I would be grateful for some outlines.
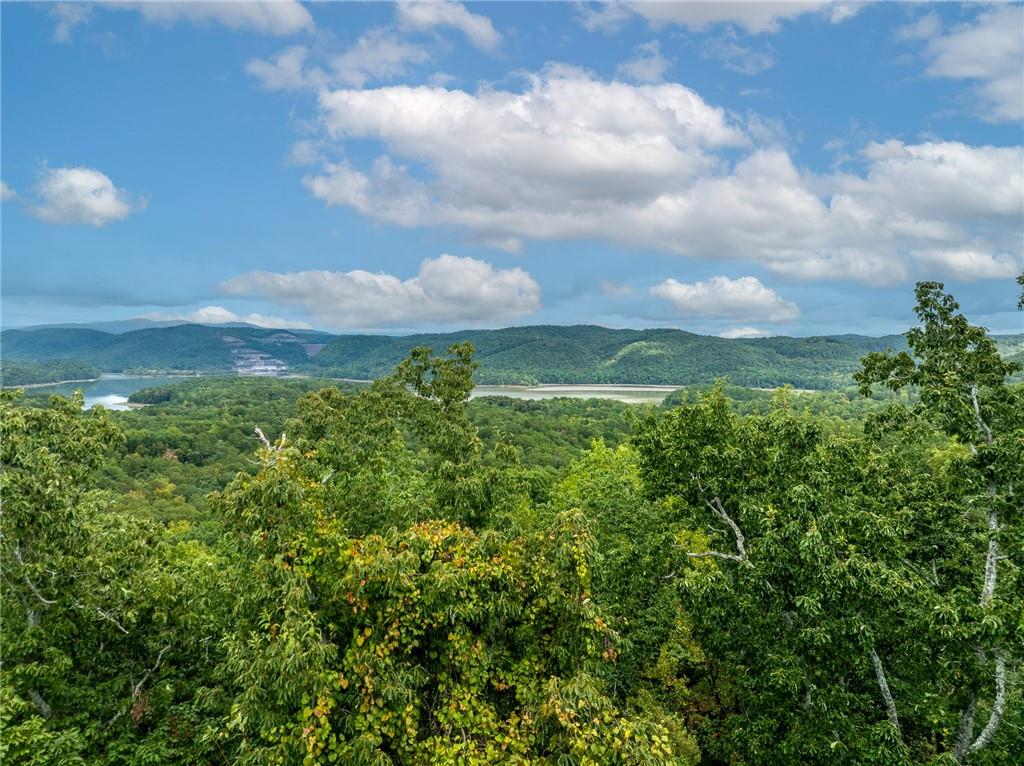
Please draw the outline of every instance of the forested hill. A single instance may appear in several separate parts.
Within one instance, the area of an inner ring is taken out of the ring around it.
[[[203,372],[230,372],[243,367],[269,362],[290,369],[301,367],[333,337],[327,334],[307,331],[183,324],[171,327],[151,328],[121,333],[113,333],[85,328],[47,328],[5,331],[0,335],[3,357],[6,361],[43,362],[72,359],[88,363],[106,372],[165,370],[191,370]]]
[[[340,336],[327,345],[314,359],[321,369],[341,377],[376,378],[390,370],[417,345],[441,350],[454,342],[472,342],[480,367],[477,374],[478,382],[519,384],[552,383],[697,384],[727,376],[738,386],[773,387],[785,384],[808,388],[828,388],[847,385],[862,356],[870,351],[905,347],[903,336],[872,338],[851,335],[834,337],[738,339],[732,340],[694,334],[674,329],[626,330],[589,326],[538,326],[387,338],[368,338],[364,336]]]
[[[457,342],[472,342],[480,365],[476,377],[479,383],[533,384],[537,383],[704,384],[726,375],[737,386],[772,387],[788,384],[801,388],[827,389],[850,385],[850,376],[867,352],[905,347],[902,335],[875,338],[853,335],[794,338],[727,339],[698,335],[674,329],[621,330],[592,326],[537,326],[405,336],[331,335],[309,331],[194,325],[183,325],[114,334],[85,328],[48,328],[2,332],[3,358],[17,362],[79,361],[109,372],[148,370],[192,370],[204,372],[227,372],[269,365],[282,371],[372,380],[386,374],[416,346],[426,346],[440,352]],[[1005,354],[1019,354],[1024,347],[1024,335],[999,338]]]

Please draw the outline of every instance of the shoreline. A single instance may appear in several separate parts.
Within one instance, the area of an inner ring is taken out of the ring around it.
[[[87,379],[79,379],[65,380],[39,383],[8,385],[4,385],[2,390],[29,389],[54,386],[78,383],[94,383],[100,381],[102,377]]]

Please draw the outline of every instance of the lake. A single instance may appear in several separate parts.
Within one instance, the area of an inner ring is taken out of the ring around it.
[[[106,373],[96,381],[80,383],[65,383],[42,386],[34,386],[26,391],[32,393],[57,394],[69,397],[75,390],[82,390],[85,398],[84,406],[87,410],[98,404],[112,410],[127,410],[132,408],[128,405],[128,397],[136,391],[146,388],[180,382],[193,376],[136,376]]]
[[[660,404],[667,395],[679,387],[673,386],[584,384],[580,385],[560,384],[533,386],[483,385],[474,387],[471,397],[498,396],[530,400],[542,400],[560,397],[609,399],[634,404]],[[180,382],[190,378],[186,376],[136,376],[116,374],[103,374],[98,381],[83,383],[67,383],[35,387],[30,390],[34,393],[49,393],[69,396],[76,390],[81,389],[85,397],[85,408],[90,408],[98,404],[113,410],[129,410],[128,398],[133,392],[146,388]]]
[[[501,396],[519,399],[540,400],[562,397],[585,399],[590,398],[609,399],[632,404],[660,404],[669,393],[678,390],[679,386],[592,384],[547,384],[534,386],[518,386],[484,385],[476,386],[471,393],[471,398],[486,396]]]

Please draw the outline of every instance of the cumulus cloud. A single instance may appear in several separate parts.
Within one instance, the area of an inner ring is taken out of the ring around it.
[[[199,24],[218,24],[233,29],[278,36],[289,35],[315,27],[313,18],[299,0],[229,0],[176,2],[150,1],[144,0],[140,2],[123,2],[111,3],[108,7],[125,10],[136,9],[148,22],[169,26],[181,21]]]
[[[643,83],[661,82],[671,62],[661,54],[659,42],[655,40],[638,46],[637,53],[634,57],[619,65],[617,72],[620,77]]]
[[[936,276],[945,276],[964,281],[973,281],[985,279],[1008,279],[1016,276],[1024,271],[1024,258],[1006,253],[992,253],[961,249],[959,250],[933,250],[919,251],[914,254],[922,262],[924,270],[933,271]]]
[[[920,37],[928,37],[924,50],[924,56],[928,64],[926,72],[929,76],[973,82],[980,105],[980,117],[993,122],[1024,120],[1024,6],[1017,3],[1007,3],[980,13],[973,23],[958,26],[945,35],[937,34],[939,29],[936,24],[924,21],[925,28],[913,30]]]
[[[940,141],[906,144],[897,141],[869,144],[858,157],[859,171],[820,175],[796,168],[786,149],[782,126],[754,118],[740,123],[681,84],[637,85],[599,80],[581,69],[554,65],[528,78],[522,91],[482,88],[475,93],[435,86],[321,90],[318,103],[326,140],[342,150],[352,142],[379,155],[366,163],[324,161],[303,179],[309,191],[328,205],[348,207],[374,219],[406,227],[453,226],[467,230],[475,240],[515,250],[525,240],[598,239],[690,256],[752,261],[788,277],[803,279],[850,279],[877,284],[900,282],[935,264],[916,255],[929,250],[1020,253],[1024,153],[1020,147],[987,147]]]
[[[9,202],[17,200],[18,196],[15,190],[4,182],[0,180],[0,202]]]
[[[269,60],[254,58],[249,60],[245,66],[245,71],[258,80],[263,88],[269,90],[297,90],[312,87],[318,87],[327,84],[327,74],[318,68],[307,68],[306,64],[309,52],[305,46],[292,46],[280,52]]]
[[[246,72],[258,80],[265,90],[291,90],[316,89],[336,85],[360,87],[371,81],[387,81],[405,75],[411,65],[421,64],[430,60],[430,53],[421,46],[404,41],[388,30],[378,28],[367,31],[349,49],[329,57],[323,67],[309,63],[310,51],[304,46],[292,46],[267,59],[252,58],[245,65]]]
[[[702,55],[705,59],[717,60],[727,69],[745,75],[754,75],[764,71],[774,66],[776,62],[774,54],[769,50],[760,50],[741,44],[734,32],[728,30],[722,35],[708,39],[703,46]]]
[[[914,21],[900,27],[896,32],[896,38],[903,41],[912,40],[925,40],[937,36],[942,27],[942,22],[938,15],[933,11],[917,17]]]
[[[424,63],[431,57],[425,48],[402,40],[389,31],[381,29],[374,29],[361,36],[352,48],[333,58],[331,62],[336,76],[336,81],[346,85],[361,87],[368,81],[386,81],[405,74],[409,65]]]
[[[461,31],[474,46],[481,50],[492,51],[501,45],[501,36],[494,27],[490,19],[484,16],[470,12],[465,6],[457,2],[415,1],[401,1],[398,6],[398,23],[405,28],[420,30],[429,30],[441,27],[449,27]]]
[[[438,191],[444,198],[445,215],[465,220],[503,217],[518,206],[565,205],[592,196],[594,202],[648,199],[661,188],[684,183],[717,162],[705,149],[746,144],[747,136],[727,121],[724,110],[710,107],[693,90],[674,84],[636,86],[596,81],[577,69],[558,67],[532,77],[524,92],[483,89],[477,95],[438,87],[395,87],[372,90],[335,90],[320,93],[321,121],[334,139],[370,139],[384,142],[395,154],[420,162],[436,175],[436,182],[426,189],[390,159],[378,160],[368,175],[347,166],[328,168],[324,177],[306,182],[316,195],[331,203],[356,206],[384,202],[381,217],[392,219],[397,204],[404,218],[430,217],[438,211],[420,208]],[[401,191],[404,199],[387,202],[375,193],[383,188],[389,192]],[[341,194],[322,194],[331,185]]]
[[[757,338],[770,337],[771,333],[755,327],[744,326],[728,329],[719,334],[719,337],[730,339]]]
[[[92,14],[92,6],[82,2],[58,2],[53,5],[49,12],[51,17],[55,20],[53,39],[58,42],[69,42],[76,27],[87,22]]]
[[[678,315],[682,317],[741,318],[757,321],[784,322],[796,319],[801,314],[796,304],[785,300],[772,289],[767,287],[756,278],[750,276],[733,279],[723,276],[716,276],[706,281],[687,284],[670,278],[650,288],[649,292],[654,296],[668,301]]]
[[[773,33],[779,30],[783,22],[808,14],[818,14],[834,23],[839,23],[853,16],[857,12],[858,4],[842,2],[775,2],[754,0],[750,2],[737,1],[719,2],[633,2],[629,7],[654,26],[679,25],[694,30],[701,31],[718,24],[732,24],[750,33]]]
[[[32,209],[34,216],[48,223],[59,224],[78,224],[99,227],[128,217],[131,213],[144,209],[145,201],[117,187],[110,178],[98,170],[86,167],[63,167],[45,170],[35,188],[35,192],[38,202]]]
[[[285,305],[296,306],[330,327],[366,329],[460,322],[477,323],[504,321],[535,312],[540,308],[540,286],[530,275],[520,268],[498,269],[484,261],[445,254],[422,262],[416,276],[405,280],[393,275],[356,270],[347,272],[325,271],[306,271],[285,273],[251,272],[225,281],[220,287],[227,294],[258,296]]]
[[[255,313],[240,315],[221,306],[209,305],[190,312],[180,313],[152,313],[144,315],[138,318],[160,321],[179,321],[200,324],[215,324],[244,323],[266,328],[283,329],[311,329],[311,325],[305,322],[292,320]]]

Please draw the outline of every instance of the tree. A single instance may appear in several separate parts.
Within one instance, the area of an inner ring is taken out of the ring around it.
[[[425,521],[356,537],[331,509],[333,494],[302,464],[315,456],[286,445],[284,437],[261,452],[262,468],[255,477],[240,475],[216,502],[237,530],[240,555],[249,562],[226,664],[238,690],[228,723],[239,763],[463,764],[571,762],[590,764],[692,764],[694,751],[677,752],[670,730],[658,718],[619,709],[602,681],[616,654],[615,637],[590,594],[595,546],[579,513],[564,513],[529,533],[476,532],[454,521]]]
[[[871,461],[864,441],[825,420],[795,411],[783,396],[767,415],[738,417],[719,388],[660,417],[649,417],[640,423],[633,438],[649,498],[664,505],[676,521],[675,541],[680,561],[674,580],[704,658],[702,671],[693,673],[691,686],[699,700],[701,746],[712,757],[725,762],[899,764],[908,756],[879,703],[872,658],[899,619],[888,607],[915,594],[899,570],[907,527],[905,513],[891,513],[922,491],[912,482],[901,482],[888,490],[883,475],[893,476],[894,465],[883,471]]]
[[[982,546],[972,572],[978,585],[977,610],[964,616],[974,629],[978,665],[990,665],[991,683],[983,684],[969,672],[968,693],[960,719],[954,757],[959,764],[991,743],[1006,713],[1008,668],[1013,662],[1013,622],[1021,610],[1019,591],[1013,591],[1020,564],[1020,504],[1014,491],[1024,479],[1024,391],[1008,386],[1007,379],[1020,366],[1003,361],[984,328],[970,325],[941,283],[923,282],[917,284],[915,311],[921,323],[906,334],[910,352],[869,354],[856,377],[864,394],[869,395],[874,384],[884,385],[895,392],[912,386],[921,394],[917,413],[969,450],[970,458],[963,461],[963,481],[974,490],[973,504],[981,510],[985,520]],[[982,711],[988,713],[979,730],[976,720]],[[981,699],[986,686],[991,699],[988,705]],[[1024,285],[1024,274],[1017,281]]]
[[[119,445],[122,437],[103,410],[81,413],[82,398],[53,397],[50,408],[18,407],[18,393],[0,393],[0,489],[3,499],[0,546],[2,574],[3,713],[0,754],[13,762],[116,764],[200,762],[212,756],[201,741],[204,728],[220,714],[211,693],[224,614],[224,562],[199,544],[146,520],[107,511],[108,497],[91,489],[94,471]]]

